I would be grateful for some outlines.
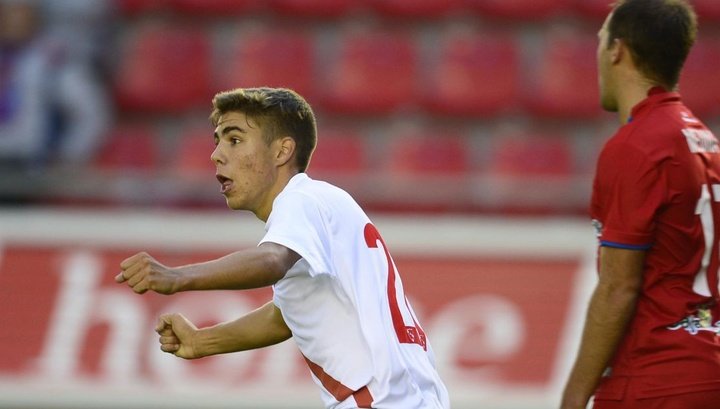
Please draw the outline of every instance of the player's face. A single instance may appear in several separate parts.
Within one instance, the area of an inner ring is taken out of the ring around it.
[[[228,207],[237,210],[249,210],[258,215],[268,214],[274,200],[273,187],[278,175],[272,150],[274,143],[268,145],[263,138],[261,126],[241,112],[230,112],[220,116],[214,135],[216,146],[211,157],[216,166],[216,176],[220,184],[221,193],[225,196]]]
[[[611,51],[608,47],[608,25],[613,13],[609,13],[602,27],[598,33],[597,63],[598,67],[598,83],[600,94],[600,100],[602,108],[608,111],[613,112],[617,111],[617,103],[615,98],[610,75],[611,61]]]

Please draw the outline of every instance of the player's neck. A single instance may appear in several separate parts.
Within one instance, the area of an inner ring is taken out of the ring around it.
[[[266,223],[272,210],[272,209],[275,198],[285,189],[291,178],[300,172],[295,167],[287,165],[280,168],[277,174],[277,176],[271,188],[267,192],[263,205],[254,211],[256,217]]]
[[[650,83],[647,81],[627,81],[619,91],[618,106],[618,116],[621,124],[627,124],[631,118],[633,108],[648,97],[649,90],[655,85]]]

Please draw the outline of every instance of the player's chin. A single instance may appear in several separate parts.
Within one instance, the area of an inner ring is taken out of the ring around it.
[[[226,197],[226,203],[228,207],[229,208],[233,210],[243,210],[247,209],[243,202],[237,199],[230,196]]]

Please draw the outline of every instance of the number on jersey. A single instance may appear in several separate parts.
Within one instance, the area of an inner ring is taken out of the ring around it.
[[[398,297],[396,286],[397,274],[393,261],[385,243],[375,226],[370,223],[365,226],[364,233],[365,241],[369,248],[378,248],[378,243],[381,243],[387,260],[388,270],[388,277],[387,290],[390,310],[393,326],[400,343],[416,344],[420,345],[423,349],[427,350],[427,342],[425,333],[417,323],[408,304],[407,298],[403,295],[404,306],[409,316],[412,317],[413,325],[407,325],[404,321]]]
[[[711,265],[711,258],[713,251],[718,245],[715,235],[715,231],[712,202],[713,198],[715,202],[720,202],[720,184],[714,184],[711,186],[712,190],[712,196],[707,184],[703,184],[701,188],[701,194],[695,209],[695,214],[699,216],[702,226],[705,243],[705,247],[700,268],[695,278],[693,289],[696,293],[705,296],[717,296],[717,292],[711,291],[712,282],[718,283],[718,267],[717,263],[713,263],[712,271],[708,271]]]

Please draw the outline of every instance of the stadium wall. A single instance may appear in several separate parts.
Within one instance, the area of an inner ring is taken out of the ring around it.
[[[170,265],[197,261],[256,244],[263,234],[263,224],[248,214],[231,213],[60,211],[48,209],[0,210],[0,408],[319,408],[319,395],[292,340],[263,350],[185,361],[161,352],[153,329],[156,317],[163,312],[181,312],[202,326],[229,319],[260,306],[271,297],[271,290],[199,292],[163,296],[155,294],[137,295],[112,281],[121,260],[142,249]],[[468,217],[393,217],[378,215],[372,218],[390,248],[412,303],[426,331],[451,394],[454,408],[548,409],[556,406],[561,387],[577,346],[584,308],[594,281],[594,236],[589,221],[574,219],[507,219]]]

